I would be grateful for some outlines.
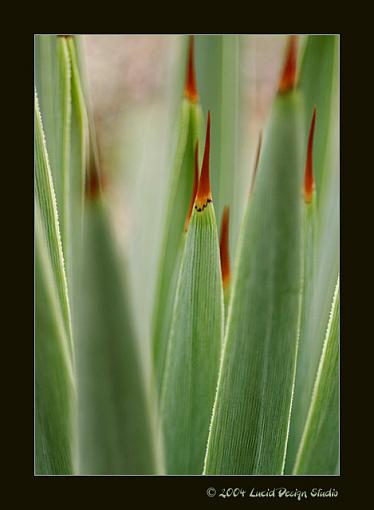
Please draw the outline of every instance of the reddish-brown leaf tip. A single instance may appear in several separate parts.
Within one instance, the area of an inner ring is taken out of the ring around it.
[[[185,87],[185,95],[188,100],[192,102],[197,102],[199,97],[197,89],[195,72],[194,57],[194,39],[193,35],[190,35],[189,40],[188,59],[186,76]]]
[[[314,108],[311,124],[309,132],[307,152],[307,157],[305,169],[304,182],[304,196],[305,202],[310,203],[312,200],[314,187],[313,164],[313,144],[315,127],[316,115],[316,108]]]
[[[287,52],[285,61],[280,80],[279,87],[279,93],[285,93],[294,88],[296,83],[296,68],[297,46],[297,40],[295,35],[291,35],[289,39]]]
[[[96,166],[92,166],[88,172],[86,176],[85,189],[85,194],[87,199],[93,201],[99,197],[106,183],[104,175],[97,170]]]
[[[220,251],[221,267],[223,288],[225,289],[228,285],[230,281],[231,277],[230,265],[229,252],[229,206],[224,208],[221,225],[220,246]]]
[[[194,178],[193,185],[192,194],[189,206],[188,212],[185,223],[185,231],[187,231],[192,212],[192,211],[196,196],[198,187],[199,175],[198,151],[198,142],[197,140],[195,149],[194,168]]]
[[[204,153],[201,172],[199,182],[195,203],[195,209],[200,213],[212,200],[211,190],[210,185],[210,112],[208,112],[208,116],[207,125],[205,145]]]

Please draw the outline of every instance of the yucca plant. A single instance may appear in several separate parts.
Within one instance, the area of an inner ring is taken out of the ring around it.
[[[249,114],[240,108],[240,89],[247,86],[240,73],[242,43],[256,36],[179,36],[180,56],[173,87],[181,106],[172,124],[173,161],[154,177],[151,164],[138,176],[138,184],[124,179],[132,195],[134,230],[146,232],[145,238],[132,237],[137,254],[121,253],[111,208],[110,181],[113,174],[102,166],[88,93],[80,37],[40,35],[35,40],[35,474],[205,474],[224,475],[339,474],[339,168],[338,151],[339,38],[332,35],[303,37],[299,49],[297,36],[290,36],[274,100],[260,139],[245,140],[240,121]],[[248,143],[258,151],[254,164],[247,168],[238,163],[240,146]],[[159,225],[151,204],[156,178],[159,182],[157,199],[162,202]],[[139,116],[132,132],[143,139],[144,117]],[[185,74],[184,88],[179,97],[178,74]],[[221,219],[220,236],[216,220]]]

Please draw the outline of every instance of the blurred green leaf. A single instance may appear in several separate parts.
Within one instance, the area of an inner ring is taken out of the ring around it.
[[[100,197],[89,199],[86,203],[84,226],[84,260],[81,271],[81,292],[79,310],[79,340],[77,346],[79,443],[79,474],[155,474],[159,472],[155,450],[155,439],[150,415],[151,406],[144,382],[144,369],[139,359],[138,342],[135,338],[124,276],[119,261],[108,221],[107,212]]]
[[[235,253],[241,219],[241,212],[243,208],[241,203],[242,195],[236,186],[242,186],[240,173],[241,169],[238,162],[239,124],[240,101],[239,96],[240,40],[240,35],[197,35],[196,40],[196,57],[198,89],[201,94],[201,103],[206,117],[209,109],[212,119],[212,142],[211,155],[212,193],[215,198],[215,208],[217,219],[221,219],[224,206],[229,205],[232,221],[230,232],[230,252]]]
[[[338,280],[330,313],[330,317],[316,379],[314,387],[312,400],[295,464],[294,474],[301,475],[318,475],[335,474],[336,467],[339,462],[339,345],[340,319],[340,303],[339,280]]]
[[[165,446],[166,470],[168,474],[201,474],[202,470],[211,413],[217,381],[219,362],[223,333],[224,311],[217,230],[213,205],[210,203],[201,213],[194,209],[188,230],[184,254],[181,266],[176,296],[166,364],[166,372],[162,389],[161,407]]]
[[[282,474],[284,463],[296,364],[297,342],[300,314],[301,280],[301,189],[303,133],[301,122],[302,107],[297,90],[276,96],[265,136],[254,187],[242,227],[241,240],[232,286],[224,348],[203,474],[249,474],[253,475]]]

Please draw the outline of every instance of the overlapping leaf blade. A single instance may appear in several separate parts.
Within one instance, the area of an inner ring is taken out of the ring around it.
[[[36,307],[35,314],[35,433],[36,437],[35,450],[35,469],[38,474],[70,474],[73,469],[73,455],[74,369],[70,313],[56,203],[37,97],[35,99],[35,169],[36,191],[35,220],[36,233],[35,252],[36,257],[35,274]]]
[[[202,117],[201,106],[197,103],[192,103],[184,98],[182,102],[179,123],[179,135],[169,193],[168,208],[166,212],[158,279],[158,287],[156,293],[153,333],[153,353],[157,387],[161,387],[165,364],[165,360],[173,307],[183,245],[183,238],[184,225],[193,186],[194,152],[196,144],[201,135]]]
[[[69,349],[73,357],[73,349],[71,327],[70,309],[63,254],[58,219],[57,207],[45,141],[37,97],[35,97],[35,169],[36,199],[40,209],[42,226],[43,227],[58,293],[63,316],[65,329],[69,342]]]
[[[312,279],[310,283],[310,296],[303,296],[304,318],[301,327],[297,370],[285,472],[290,475],[293,471],[295,459],[305,425],[311,402],[313,387],[316,376],[329,316],[329,312],[339,268],[339,152],[337,139],[338,127],[338,103],[339,99],[338,82],[336,75],[338,54],[338,42],[336,36],[308,36],[300,72],[300,91],[303,96],[306,122],[310,122],[313,107],[316,106],[317,116],[313,154],[316,183],[316,202],[313,206],[316,223],[313,242],[307,242],[305,257],[314,268]],[[325,72],[321,72],[319,61]]]
[[[71,474],[73,470],[73,410],[75,391],[72,363],[69,351],[69,342],[65,328],[56,284],[40,217],[38,204],[36,208],[35,277],[35,298],[36,302],[35,313],[35,473],[40,474]]]
[[[241,233],[241,241],[233,284],[224,349],[205,462],[204,474],[281,474],[283,470],[296,362],[298,328],[300,315],[301,267],[301,205],[302,145],[301,107],[297,91],[276,96],[270,121],[265,137],[252,197],[249,203]]]

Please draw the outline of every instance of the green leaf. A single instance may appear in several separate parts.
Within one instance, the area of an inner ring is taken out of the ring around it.
[[[36,197],[40,210],[42,226],[44,230],[53,272],[61,306],[64,324],[69,343],[70,354],[73,359],[73,351],[71,327],[70,309],[64,264],[64,260],[61,241],[56,201],[51,174],[40,113],[37,96],[35,96],[35,167]]]
[[[339,462],[339,343],[340,321],[340,296],[338,280],[330,313],[330,317],[313,392],[313,396],[295,465],[294,474],[301,475],[318,475],[335,474],[336,468]]]
[[[192,191],[194,171],[194,154],[196,143],[200,139],[202,122],[202,114],[200,105],[183,98],[182,102],[179,123],[179,136],[177,144],[174,166],[169,189],[169,197],[164,229],[156,294],[153,329],[153,353],[157,387],[161,388],[165,365],[165,359],[169,335],[178,274],[183,246],[182,240],[185,222]]]
[[[232,286],[224,348],[205,461],[204,474],[228,474],[275,475],[283,472],[296,364],[297,342],[300,314],[301,278],[301,179],[303,167],[301,151],[303,146],[301,118],[302,107],[296,90],[276,96],[265,136],[254,187],[242,227],[240,244]]]
[[[35,470],[37,474],[55,475],[60,474],[72,474],[73,470],[73,410],[75,391],[73,371],[69,348],[69,339],[66,333],[58,292],[42,224],[41,216],[38,204],[36,204],[35,233],[36,237],[35,248]]]
[[[201,213],[194,209],[189,226],[183,258],[181,265],[173,316],[171,335],[169,340],[165,379],[163,384],[161,407],[164,437],[167,474],[201,474],[213,401],[216,387],[223,332],[224,311],[217,230],[213,205],[210,203]]]
[[[339,146],[335,139],[339,132],[339,119],[338,112],[339,96],[338,81],[336,76],[338,51],[337,38],[333,36],[308,36],[300,72],[300,91],[304,98],[305,112],[304,119],[309,125],[314,105],[316,108],[316,122],[313,153],[313,165],[316,178],[316,198],[313,210],[315,224],[312,240],[309,235],[305,252],[306,263],[314,267],[312,273],[309,277],[310,282],[303,292],[303,319],[301,325],[299,348],[295,387],[285,472],[291,475],[311,402],[313,387],[316,376],[329,316],[330,307],[339,270]]]
[[[35,402],[36,413],[35,420],[36,443],[35,448],[36,470],[37,474],[70,474],[72,470],[72,421],[74,390],[73,367],[73,357],[70,314],[56,203],[37,97],[35,97],[35,167],[36,197],[35,216],[36,236],[35,297],[36,301],[35,320]]]
[[[104,205],[100,197],[94,197],[86,202],[84,226],[84,260],[81,271],[81,294],[79,304],[79,332],[77,347],[79,446],[79,474],[157,474],[159,470],[156,457],[152,422],[150,416],[151,406],[144,382],[144,368],[139,357],[138,340],[135,336],[125,282]]]
[[[36,37],[35,45],[36,67],[36,86],[40,103],[41,114],[45,125],[46,146],[50,157],[51,170],[53,177],[56,193],[56,197],[59,214],[62,241],[64,252],[68,228],[69,170],[70,134],[71,99],[71,70],[66,37],[41,35]]]
[[[69,215],[68,220],[68,235],[67,233],[68,245],[65,254],[67,262],[67,274],[73,318],[73,323],[75,323],[75,303],[77,294],[78,276],[80,272],[82,235],[85,179],[87,167],[88,151],[88,120],[86,107],[82,87],[77,55],[75,37],[68,37],[66,41],[71,65],[71,137],[68,185],[69,192],[67,198]]]

